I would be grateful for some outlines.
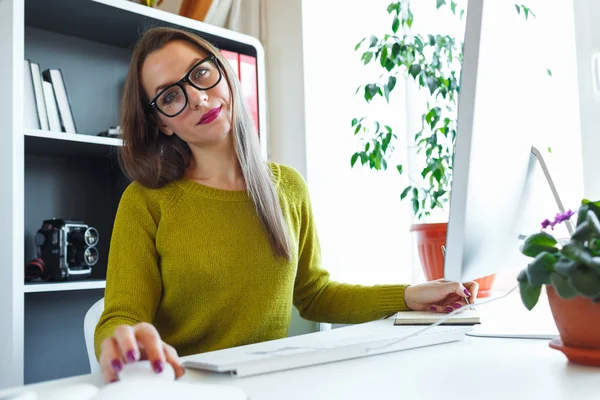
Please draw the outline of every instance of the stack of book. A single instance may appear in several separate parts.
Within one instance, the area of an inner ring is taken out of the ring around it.
[[[57,132],[77,133],[72,111],[71,104],[68,94],[64,78],[61,69],[48,69],[41,71],[39,64],[25,59],[24,66],[24,120],[25,128]]]

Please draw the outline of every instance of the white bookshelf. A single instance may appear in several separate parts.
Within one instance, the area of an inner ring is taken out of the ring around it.
[[[85,311],[104,294],[107,258],[113,221],[120,197],[128,182],[118,167],[116,154],[122,143],[120,139],[98,136],[98,133],[118,124],[121,95],[132,48],[143,29],[155,26],[181,27],[196,32],[224,49],[257,56],[258,79],[259,122],[263,155],[267,155],[268,139],[265,105],[264,52],[256,39],[125,0],[0,0],[0,87],[3,91],[0,101],[0,120],[2,124],[2,144],[0,148],[0,178],[3,194],[0,198],[0,253],[3,261],[0,265],[0,352],[0,389],[34,382],[88,373],[89,368],[82,330]],[[24,282],[24,266],[35,254],[33,237],[43,220],[53,218],[81,218],[100,231],[99,259],[90,278],[82,281],[48,282]],[[39,63],[42,70],[59,67],[63,73],[78,134],[24,128],[24,82],[23,63],[25,59]]]
[[[56,292],[97,289],[104,289],[106,285],[106,280],[81,280],[83,281],[63,282],[56,282],[52,283],[42,282],[36,282],[26,283],[24,286],[24,293],[33,293]]]
[[[25,129],[25,152],[35,154],[48,154],[64,156],[67,155],[75,155],[89,157],[99,157],[108,156],[116,153],[117,147],[122,146],[122,140],[116,138],[59,132],[44,131],[40,130]]]

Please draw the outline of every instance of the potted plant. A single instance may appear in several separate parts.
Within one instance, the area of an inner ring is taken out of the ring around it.
[[[431,34],[424,36],[411,31],[414,19],[409,0],[395,0],[386,8],[392,18],[391,31],[382,37],[371,36],[363,39],[356,45],[355,51],[362,51],[361,59],[365,65],[378,62],[383,70],[380,80],[359,87],[357,93],[362,91],[367,104],[377,96],[383,96],[388,102],[399,78],[408,79],[427,92],[428,100],[421,116],[421,128],[414,134],[414,147],[422,159],[417,167],[420,172],[420,181],[412,181],[400,194],[401,201],[409,197],[417,223],[410,228],[416,235],[419,254],[426,278],[432,280],[442,278],[444,261],[443,249],[446,243],[449,195],[452,178],[454,148],[457,131],[457,104],[460,87],[459,79],[462,61],[462,43],[447,35]],[[352,168],[360,160],[361,165],[377,170],[385,170],[397,136],[391,126],[362,117],[352,119],[352,131],[363,140],[363,148],[351,156]],[[457,23],[462,24],[464,12],[455,1],[436,0],[436,8],[448,10],[457,18]],[[480,286],[479,297],[485,297],[490,295],[495,275],[477,279]],[[534,15],[528,7],[514,4],[518,13],[522,14],[526,19]],[[442,212],[442,222],[431,223],[428,219],[435,212]],[[396,168],[401,175],[406,168],[399,163]]]
[[[600,202],[592,202],[584,199],[581,204],[577,213],[577,221],[575,230],[568,241],[559,242],[553,235],[546,231],[548,227],[569,219],[574,213],[570,211],[556,216],[553,222],[546,220],[542,223],[542,231],[528,237],[520,250],[523,254],[534,259],[519,273],[518,280],[522,302],[528,310],[532,310],[538,302],[542,287],[546,289],[549,303],[560,337],[550,342],[550,346],[563,352],[571,362],[600,366],[600,206]]]

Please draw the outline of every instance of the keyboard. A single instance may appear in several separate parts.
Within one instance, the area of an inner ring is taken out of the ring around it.
[[[183,366],[187,368],[230,374],[237,377],[249,376],[358,358],[462,340],[472,328],[471,326],[437,326],[424,331],[424,326],[393,326],[393,318],[298,336],[215,351],[184,357]]]

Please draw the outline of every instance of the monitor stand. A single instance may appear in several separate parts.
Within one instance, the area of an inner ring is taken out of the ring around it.
[[[481,337],[512,338],[539,339],[547,340],[560,336],[552,315],[544,286],[537,304],[532,311],[527,310],[523,304],[518,290],[514,291],[504,298],[492,303],[483,305],[478,310],[475,302],[475,307],[481,315],[481,325],[476,325],[473,331],[466,334],[470,336]],[[527,177],[531,178],[536,161],[541,167],[554,198],[561,213],[566,212],[542,155],[537,148],[532,147]],[[573,234],[574,230],[571,222],[567,219],[566,224],[569,235]],[[529,180],[526,184],[525,191],[530,186]]]

